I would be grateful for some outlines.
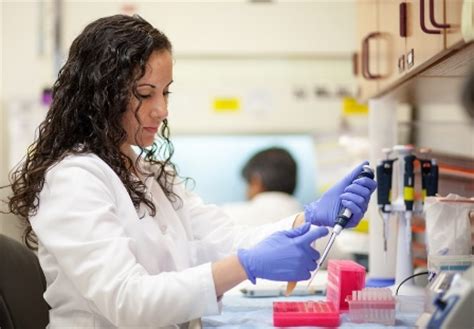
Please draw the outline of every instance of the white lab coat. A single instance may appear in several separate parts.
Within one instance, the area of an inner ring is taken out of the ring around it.
[[[296,198],[286,193],[274,191],[266,191],[258,194],[248,201],[224,204],[221,209],[234,220],[236,224],[241,225],[258,226],[264,224],[275,222],[279,219],[292,215],[303,210],[302,206]]]
[[[95,155],[70,155],[48,170],[44,186],[40,194],[40,203],[36,215],[31,218],[32,227],[39,240],[38,256],[47,281],[47,289],[43,297],[51,307],[49,328],[143,328],[174,327],[178,324],[206,315],[211,315],[219,312],[210,262],[235,252],[237,248],[252,245],[274,231],[290,228],[295,216],[288,217],[274,224],[255,229],[234,226],[225,214],[214,205],[204,205],[200,198],[189,192],[181,185],[175,186],[175,192],[181,197],[182,207],[178,209],[178,202],[170,203],[155,180],[149,178],[145,183],[157,207],[157,214],[153,218],[146,212],[143,218],[139,217],[125,188],[119,178],[107,164]]]

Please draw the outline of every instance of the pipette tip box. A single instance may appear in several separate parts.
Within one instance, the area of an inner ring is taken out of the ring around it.
[[[335,307],[333,303],[321,301],[292,301],[288,302],[273,302],[273,325],[276,327],[303,326],[312,326],[335,327],[340,326],[340,316],[338,311]]]
[[[346,297],[352,295],[353,290],[362,290],[365,286],[365,267],[351,260],[329,260],[328,265],[328,276],[327,297],[327,301],[333,303],[337,311],[343,311],[348,310],[349,306],[346,300]]]
[[[395,325],[396,300],[389,288],[366,288],[360,291],[353,291],[351,296],[346,297],[349,307],[349,317],[352,322],[359,323],[375,323],[387,325]]]

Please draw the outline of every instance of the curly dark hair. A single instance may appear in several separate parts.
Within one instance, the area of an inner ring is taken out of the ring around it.
[[[172,51],[171,43],[165,35],[139,16],[114,15],[109,17],[101,18],[89,24],[71,45],[67,61],[60,71],[53,88],[53,100],[45,119],[39,126],[36,138],[22,162],[10,174],[10,183],[13,193],[8,200],[8,211],[20,217],[25,225],[23,240],[30,249],[37,249],[37,239],[28,220],[37,212],[39,205],[39,194],[44,185],[46,170],[70,154],[94,153],[109,165],[121,179],[137,209],[143,202],[154,216],[156,207],[146,194],[144,183],[131,177],[129,168],[133,166],[133,160],[120,151],[120,146],[128,139],[121,122],[130,100],[134,95],[138,100],[138,110],[142,102],[137,90],[137,81],[144,76],[147,60],[154,51]],[[156,166],[157,171],[153,174],[169,199],[175,201],[180,198],[173,192],[174,179],[177,175],[175,166],[171,162],[173,147],[169,139],[170,133],[167,120],[163,120],[159,136],[159,144],[155,143],[147,149],[142,148],[136,161],[144,160]],[[162,161],[155,160],[160,153]]]

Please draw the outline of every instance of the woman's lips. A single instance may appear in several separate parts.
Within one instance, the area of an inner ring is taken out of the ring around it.
[[[158,127],[144,127],[144,130],[148,132],[148,133],[155,134],[157,133],[158,129]]]

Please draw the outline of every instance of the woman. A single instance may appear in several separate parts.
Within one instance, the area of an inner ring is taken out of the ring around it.
[[[215,206],[203,204],[199,198],[186,190],[179,180],[170,159],[173,152],[169,138],[167,102],[173,78],[171,44],[165,36],[140,17],[117,15],[100,19],[88,25],[72,44],[68,58],[53,88],[53,103],[24,162],[12,176],[13,195],[9,201],[10,210],[26,221],[26,240],[31,247],[38,243],[38,256],[47,281],[47,289],[44,296],[50,307],[50,328],[79,327],[172,327],[201,316],[218,313],[218,300],[223,293],[247,278],[255,282],[256,278],[290,281],[308,279],[320,255],[310,245],[312,241],[326,234],[327,228],[310,229],[310,224],[330,226],[342,204],[350,208],[354,214],[351,225],[356,225],[365,211],[375,184],[371,179],[353,180],[361,170],[360,166],[318,201],[307,206],[305,212],[255,230],[234,227],[229,219]],[[160,129],[161,148],[153,142]],[[137,145],[141,152],[136,156],[131,145]],[[155,160],[159,149],[164,150],[160,160]]]

